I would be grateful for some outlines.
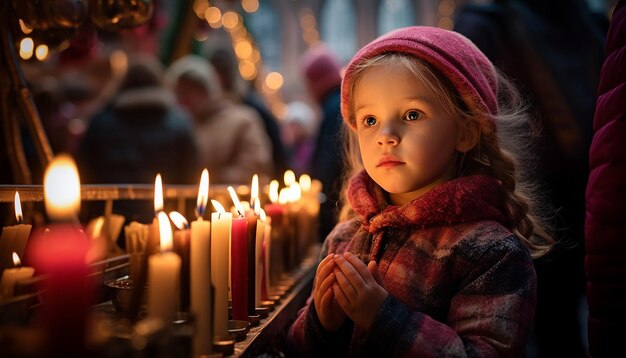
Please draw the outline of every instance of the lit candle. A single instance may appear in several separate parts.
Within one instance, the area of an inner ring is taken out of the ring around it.
[[[231,246],[231,269],[232,273],[231,277],[232,303],[232,316],[233,320],[248,320],[248,295],[247,272],[247,228],[248,222],[245,217],[244,209],[241,204],[233,187],[228,186],[228,190],[234,205],[238,213],[238,217],[232,219]]]
[[[176,211],[169,212],[170,219],[178,230],[174,231],[174,250],[181,258],[180,285],[180,305],[181,311],[188,312],[190,301],[190,232],[188,222],[183,215]]]
[[[321,182],[318,180],[312,180],[310,176],[306,174],[302,174],[299,180],[299,184],[302,190],[302,203],[304,214],[306,218],[306,237],[307,247],[319,241],[318,238],[318,220],[320,204],[319,201],[319,192],[321,189]]]
[[[61,154],[53,159],[46,170],[44,180],[44,199],[48,217],[53,218],[58,223],[50,225],[48,230],[34,237],[29,249],[29,255],[38,274],[46,275],[46,279],[42,281],[43,298],[42,315],[46,329],[45,335],[48,347],[47,353],[52,356],[82,356],[85,352],[85,334],[87,330],[87,319],[94,296],[95,283],[91,277],[86,261],[90,241],[75,223],[80,206],[80,182],[75,163],[71,157]]]
[[[158,213],[163,211],[164,207],[163,192],[163,186],[160,172],[155,176],[154,195],[154,211],[155,215],[151,225],[145,225],[148,229],[146,242],[144,247],[145,251],[136,257],[140,262],[138,271],[133,279],[133,295],[131,301],[131,307],[129,311],[132,319],[136,319],[141,307],[145,293],[144,288],[148,282],[148,273],[149,259],[152,255],[162,252],[159,248],[160,242],[160,225],[158,219]],[[136,263],[131,255],[131,275],[132,273],[133,263]]]
[[[285,211],[284,204],[279,203],[279,184],[277,180],[271,180],[269,187],[269,196],[270,202],[264,205],[264,209],[268,218],[271,222],[272,227],[270,240],[272,248],[268,256],[268,260],[272,262],[269,273],[269,284],[274,285],[278,284],[281,273],[285,271],[285,264],[283,252],[283,248],[285,241],[284,229]]]
[[[204,169],[201,176],[198,193],[196,210],[197,220],[193,221],[191,225],[191,246],[190,250],[191,280],[191,312],[195,318],[195,327],[193,339],[193,346],[194,356],[204,355],[212,352],[213,340],[211,310],[212,306],[211,283],[211,263],[210,259],[211,255],[211,227],[210,222],[203,219],[204,213],[208,199],[209,187],[208,169]]]
[[[215,301],[214,334],[218,337],[226,337],[228,334],[228,284],[229,258],[229,245],[231,237],[232,223],[232,214],[226,212],[223,206],[215,200],[210,200],[217,211],[211,214],[211,281],[213,284],[215,292]]]
[[[261,287],[262,283],[263,263],[262,259],[263,241],[265,234],[265,221],[261,219],[261,213],[260,202],[257,196],[254,201],[254,211],[257,216],[256,232],[255,241],[255,307],[261,307]]]
[[[258,177],[255,173],[252,180],[251,191],[251,198],[250,203],[252,207],[251,210],[247,210],[245,215],[248,222],[247,229],[247,262],[248,276],[247,280],[248,284],[248,313],[250,317],[256,315],[257,304],[256,295],[257,287],[256,283],[257,249],[257,239],[258,215],[254,210],[255,203],[258,201]]]
[[[15,267],[6,269],[3,271],[1,280],[0,281],[0,300],[5,300],[10,298],[14,296],[15,286],[18,281],[32,277],[34,273],[34,268],[28,267],[22,267],[21,262],[17,253],[13,252],[12,256],[13,262]]]
[[[162,211],[157,214],[157,218],[159,226],[160,242],[160,252],[150,256],[148,260],[148,281],[147,314],[148,318],[159,319],[166,327],[174,320],[177,309],[181,259],[176,253],[172,252],[172,231],[169,219],[166,213]]]
[[[270,278],[270,266],[271,244],[271,233],[272,231],[271,218],[266,215],[265,211],[261,208],[260,215],[260,220],[264,222],[265,228],[263,238],[262,248],[261,255],[262,269],[261,282],[261,300],[268,300],[269,296]]]
[[[16,190],[14,200],[15,214],[18,225],[3,227],[2,234],[0,237],[0,269],[8,268],[7,267],[12,258],[12,253],[16,252],[19,256],[23,257],[32,226],[27,224],[23,224],[23,216],[21,206],[19,193]]]

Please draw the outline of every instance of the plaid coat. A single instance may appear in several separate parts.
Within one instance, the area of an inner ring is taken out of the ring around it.
[[[331,333],[325,331],[317,316],[311,297],[289,330],[288,346],[300,355],[361,356],[518,356],[523,354],[534,314],[536,277],[529,251],[507,228],[499,182],[488,176],[472,176],[455,179],[434,188],[419,198],[403,206],[387,205],[381,189],[363,171],[350,182],[349,197],[357,217],[337,226],[326,239],[321,254],[351,252],[366,262],[376,259],[389,296],[379,310],[368,332],[356,326],[348,319],[339,332]]]

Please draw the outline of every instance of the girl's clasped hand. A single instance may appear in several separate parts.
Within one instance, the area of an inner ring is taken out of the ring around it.
[[[316,310],[320,321],[326,330],[333,332],[341,328],[347,316],[357,325],[365,329],[370,327],[379,309],[387,298],[388,294],[375,261],[371,261],[366,265],[352,253],[347,252],[342,255],[334,254],[327,255],[319,264],[316,277],[314,300]]]

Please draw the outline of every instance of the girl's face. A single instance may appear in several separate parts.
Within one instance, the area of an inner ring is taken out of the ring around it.
[[[366,170],[370,177],[388,193],[393,204],[402,205],[416,198],[435,186],[452,178],[455,166],[455,153],[459,144],[460,130],[457,120],[447,113],[437,104],[433,95],[406,67],[399,66],[375,66],[364,71],[354,90],[354,106],[358,141],[362,159]]]

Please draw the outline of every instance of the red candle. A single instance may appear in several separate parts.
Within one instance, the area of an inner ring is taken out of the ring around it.
[[[51,356],[82,356],[84,352],[85,337],[87,318],[94,296],[94,286],[93,278],[89,277],[89,270],[86,264],[86,257],[89,246],[89,239],[73,225],[52,225],[49,232],[39,232],[31,247],[31,253],[32,261],[38,274],[46,275],[46,279],[42,281],[43,298],[42,315],[46,332],[47,345]]]
[[[242,217],[238,218],[233,218],[232,222],[231,245],[231,270],[232,308],[232,318],[235,320],[248,320],[248,310],[247,259],[247,226],[248,222],[246,218]]]
[[[228,190],[239,215],[237,218],[233,218],[232,222],[231,245],[231,270],[232,314],[233,320],[248,320],[248,271],[247,267],[248,259],[247,246],[248,248],[247,239],[248,222],[244,215],[244,210],[233,188],[229,185]]]
[[[62,155],[53,159],[46,171],[44,181],[44,194],[46,210],[49,217],[59,223],[49,226],[49,232],[39,232],[32,244],[30,254],[37,273],[47,275],[42,282],[43,295],[42,316],[48,350],[45,352],[51,356],[83,356],[85,352],[85,337],[87,318],[94,296],[94,286],[93,278],[89,277],[89,271],[86,261],[90,241],[75,222],[80,206],[80,182],[74,160],[68,156]]]
[[[258,216],[252,211],[246,212],[247,225],[247,299],[248,315],[256,315],[255,299],[256,289],[256,247],[257,225]]]

